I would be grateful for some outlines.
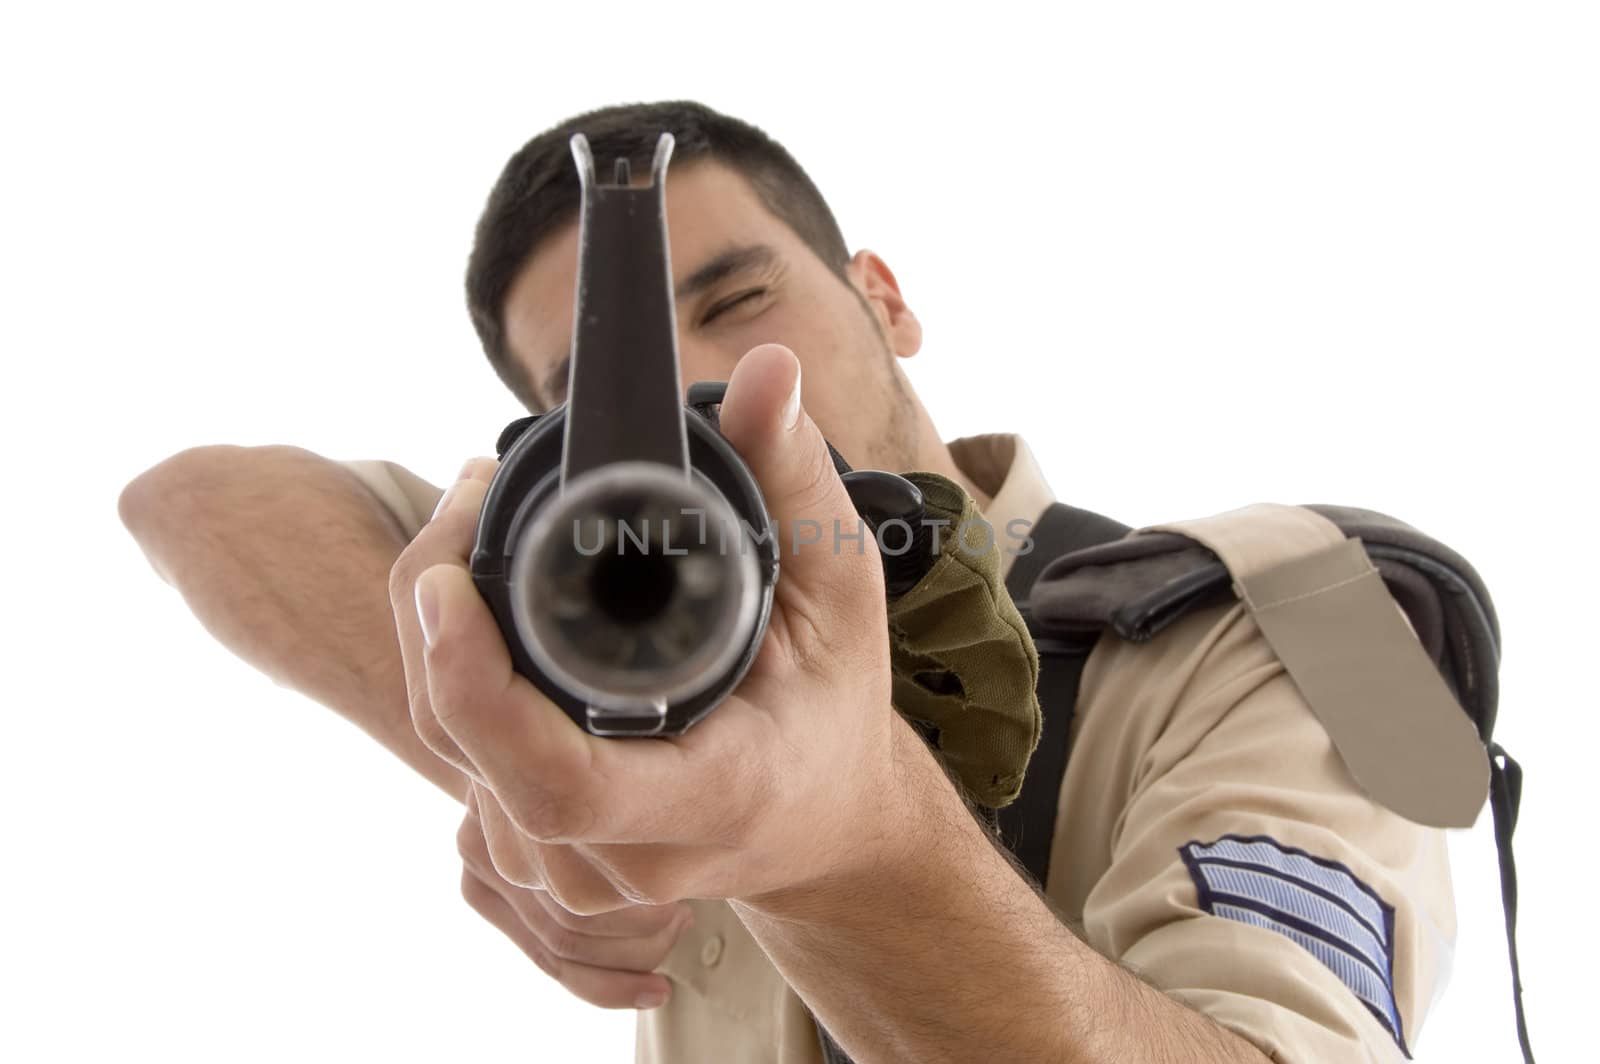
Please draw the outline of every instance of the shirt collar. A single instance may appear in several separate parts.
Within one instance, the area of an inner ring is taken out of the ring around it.
[[[957,438],[947,444],[952,459],[959,470],[991,498],[982,513],[984,520],[993,528],[997,543],[1001,545],[1002,576],[1008,571],[1014,555],[1002,548],[1018,539],[1007,531],[1011,521],[1021,520],[1031,527],[1055,498],[1027,444],[1019,434],[993,433]]]

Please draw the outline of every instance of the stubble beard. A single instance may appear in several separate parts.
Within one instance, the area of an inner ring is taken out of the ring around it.
[[[857,300],[869,324],[875,350],[873,359],[879,392],[883,400],[884,417],[881,432],[871,441],[870,465],[864,467],[902,473],[920,469],[924,464],[920,458],[920,437],[919,406],[908,380],[898,364],[897,357],[881,324],[858,292]]]

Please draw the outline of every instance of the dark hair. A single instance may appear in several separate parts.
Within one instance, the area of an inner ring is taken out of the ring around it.
[[[648,173],[660,132],[671,132],[675,139],[671,166],[712,158],[745,176],[766,208],[799,236],[836,275],[845,280],[849,253],[834,216],[814,184],[788,152],[758,128],[689,100],[611,106],[576,115],[534,137],[508,161],[490,194],[479,221],[466,275],[466,293],[470,315],[488,358],[503,382],[532,412],[541,402],[525,368],[517,363],[507,345],[503,316],[504,302],[517,275],[546,235],[576,218],[582,191],[568,143],[572,134],[582,131],[588,140],[599,170],[608,171],[614,158],[627,157],[634,173]]]

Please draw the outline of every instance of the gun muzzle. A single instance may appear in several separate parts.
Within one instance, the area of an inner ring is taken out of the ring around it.
[[[633,462],[601,467],[572,482],[536,516],[516,546],[511,565],[511,604],[516,630],[534,663],[552,680],[587,703],[591,727],[605,732],[608,721],[654,716],[665,722],[669,705],[693,699],[722,682],[752,637],[760,614],[762,583],[754,548],[738,517],[716,489],[661,464]]]

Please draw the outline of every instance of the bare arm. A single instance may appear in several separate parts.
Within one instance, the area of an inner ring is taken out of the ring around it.
[[[406,678],[389,595],[390,571],[408,541],[392,515],[353,473],[331,460],[293,446],[209,446],[184,451],[156,465],[128,484],[119,498],[119,515],[159,575],[179,592],[207,630],[227,648],[277,682],[338,711],[427,778],[459,800],[466,794],[465,779],[418,740],[408,710]]]
[[[907,724],[896,722],[906,772],[902,781],[885,785],[883,842],[861,877],[732,903],[735,911],[773,962],[855,1061],[1047,1060],[1083,1064],[1114,1061],[1268,1064],[1268,1058],[1250,1042],[1142,981],[1074,936],[980,827]]]

